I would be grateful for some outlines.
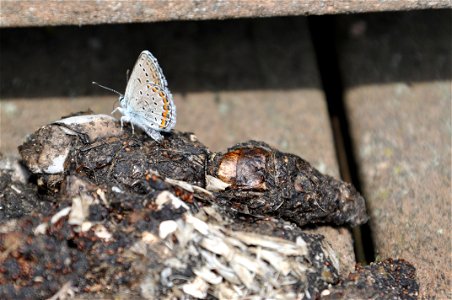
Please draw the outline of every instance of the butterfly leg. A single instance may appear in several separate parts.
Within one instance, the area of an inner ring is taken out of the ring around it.
[[[127,116],[121,116],[120,120],[121,124],[121,129],[123,129],[123,123],[126,122],[130,122],[130,118]],[[131,122],[132,126],[132,133],[133,131],[133,125]]]
[[[117,107],[110,113],[113,114],[117,111],[120,111],[122,114],[122,108],[119,106]]]
[[[119,106],[117,107],[110,113],[113,114],[117,111],[119,111],[122,115],[123,113],[122,107]],[[123,115],[120,119],[121,125],[121,129],[123,129],[123,121],[126,121],[127,123],[128,120],[129,119],[124,116]]]

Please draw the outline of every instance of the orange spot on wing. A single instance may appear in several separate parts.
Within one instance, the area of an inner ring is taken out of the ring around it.
[[[160,94],[164,102],[162,116],[162,120],[160,126],[160,128],[165,128],[167,124],[169,115],[169,105],[168,100],[166,96],[162,91]]]

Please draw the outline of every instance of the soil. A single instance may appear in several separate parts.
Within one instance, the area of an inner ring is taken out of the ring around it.
[[[331,296],[346,299],[348,295],[385,299],[389,296],[410,299],[416,299],[418,287],[413,266],[402,260],[389,260],[357,269],[347,277],[340,277],[337,254],[321,235],[303,232],[303,227],[322,223],[355,226],[367,221],[364,199],[351,185],[321,173],[300,157],[281,152],[261,142],[251,141],[236,145],[224,153],[211,152],[191,133],[172,132],[164,134],[164,140],[158,143],[139,130],[133,134],[128,126],[122,129],[114,118],[102,115],[76,115],[39,128],[19,149],[22,164],[29,173],[27,180],[16,180],[12,170],[4,169],[1,174],[0,271],[0,299],[24,298],[63,299],[75,294],[82,297],[121,298],[176,298],[223,299],[253,297],[311,299]]]

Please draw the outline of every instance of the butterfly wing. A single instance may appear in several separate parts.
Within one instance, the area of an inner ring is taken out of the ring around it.
[[[159,86],[152,84],[144,84],[135,86],[135,94],[132,96],[126,109],[131,117],[139,122],[139,125],[143,127],[149,127],[156,130],[163,131],[169,131],[175,126],[176,114],[175,106],[170,95],[169,95]]]
[[[167,87],[167,82],[159,65],[155,57],[150,52],[145,50],[140,54],[129,79],[121,106],[122,106],[131,118],[131,121],[142,127],[149,127],[156,130],[168,131],[175,127],[176,119],[176,109],[170,92]]]

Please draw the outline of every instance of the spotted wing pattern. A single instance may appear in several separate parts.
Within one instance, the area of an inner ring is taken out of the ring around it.
[[[176,108],[173,101],[172,96],[167,86],[167,82],[157,61],[153,55],[148,51],[143,51],[140,55],[134,67],[126,88],[125,94],[121,101],[122,110],[125,116],[133,123],[144,129],[151,129],[159,131],[169,131],[175,126],[176,120]]]

